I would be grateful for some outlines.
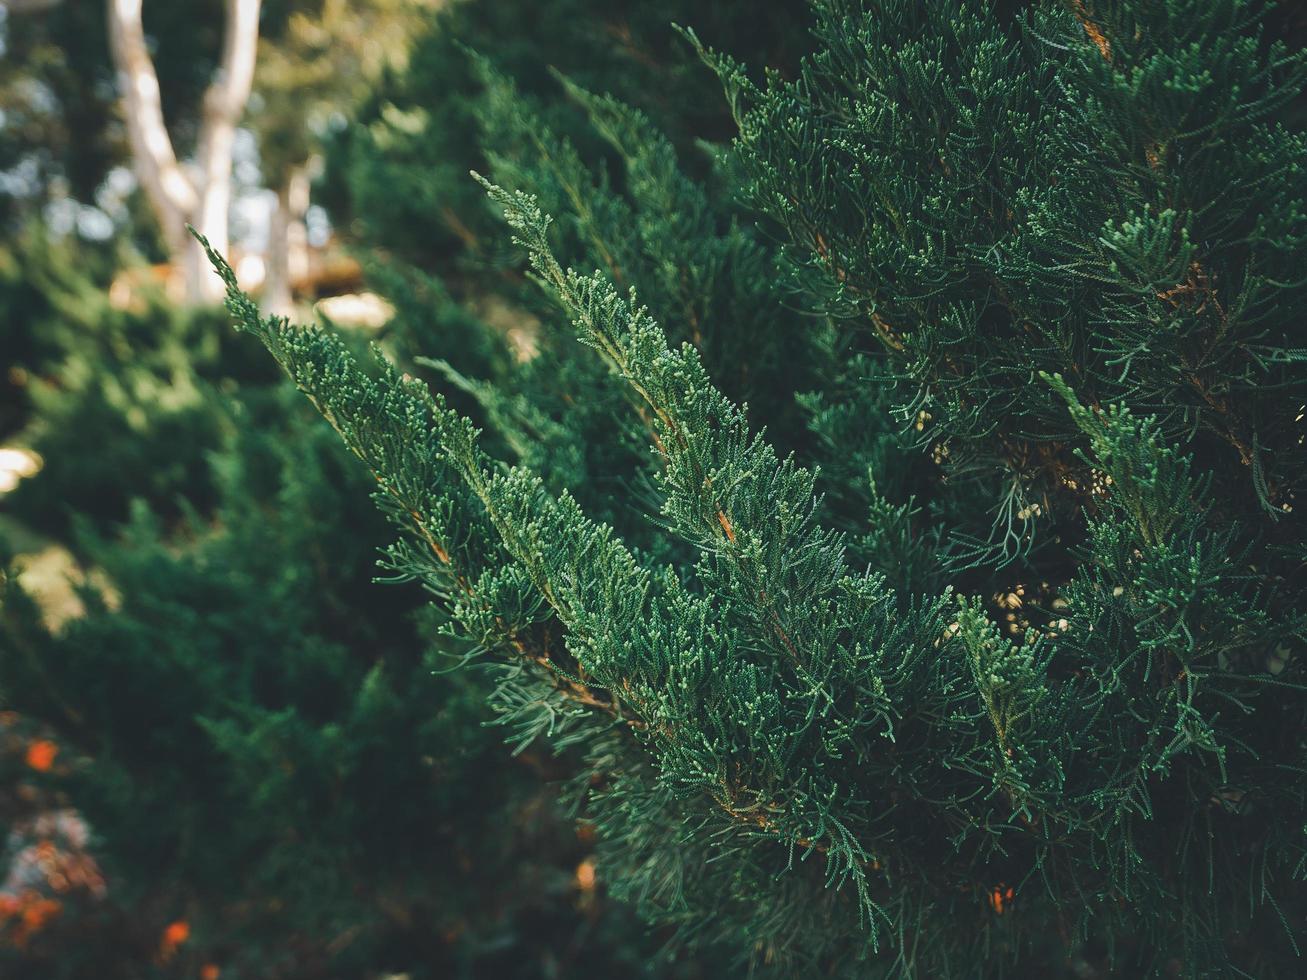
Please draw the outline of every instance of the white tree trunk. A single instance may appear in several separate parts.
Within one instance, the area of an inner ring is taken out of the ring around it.
[[[184,227],[189,222],[222,254],[228,251],[228,215],[231,193],[232,148],[236,129],[250,94],[253,79],[261,0],[225,0],[226,15],[223,48],[218,70],[204,97],[197,154],[192,173],[188,174],[178,161],[164,122],[160,89],[142,24],[142,0],[108,0],[110,45],[120,80],[123,106],[136,173],[151,204],[174,265],[181,270],[187,302],[209,302],[221,299],[221,283]]]
[[[286,176],[278,190],[276,205],[271,216],[267,252],[265,260],[266,275],[262,307],[267,314],[288,317],[293,313],[292,283],[305,279],[308,271],[307,231],[304,218],[310,204],[310,182],[307,169],[301,166],[293,168]]]
[[[185,234],[184,223],[195,208],[196,194],[192,183],[178,162],[164,123],[159,84],[149,53],[142,24],[141,0],[109,0],[109,36],[115,66],[120,74],[121,95],[135,171],[154,211],[167,246],[175,258],[181,252]]]
[[[217,75],[205,94],[197,160],[199,194],[198,211],[192,223],[219,253],[225,255],[229,252],[228,219],[231,195],[232,151],[236,130],[250,95],[254,73],[261,0],[225,0],[226,18],[222,56]],[[189,293],[193,287],[201,299],[217,301],[222,297],[222,285],[197,243],[190,241],[185,266]]]

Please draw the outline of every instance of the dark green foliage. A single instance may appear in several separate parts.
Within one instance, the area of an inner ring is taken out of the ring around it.
[[[4,353],[4,372],[0,379],[0,436],[7,439],[29,422],[32,412],[31,386],[33,377],[48,373],[66,351],[63,342],[69,339],[69,332],[58,329],[63,315],[59,307],[66,302],[75,306],[93,295],[95,309],[105,304],[95,293],[108,258],[92,248],[76,249],[54,243],[38,224],[0,245],[0,348]],[[75,266],[80,270],[76,275],[67,271]]]
[[[549,70],[562,71],[585,87],[614,94],[643,106],[680,147],[699,136],[720,139],[731,134],[730,118],[710,78],[675,34],[673,23],[693,24],[706,36],[775,62],[793,61],[794,40],[801,35],[809,16],[804,0],[777,0],[764,7],[742,0],[723,0],[710,4],[671,0],[649,3],[638,0],[552,0],[549,4],[457,0],[437,7],[429,32],[415,42],[406,71],[381,86],[371,101],[359,109],[360,124],[341,133],[333,153],[344,165],[328,176],[334,213],[354,221],[353,230],[388,249],[393,256],[423,264],[465,249],[474,254],[496,247],[495,227],[465,175],[470,167],[485,168],[484,149],[478,138],[482,125],[482,87],[472,51],[484,52],[527,93],[546,95],[550,123],[581,133],[557,103],[558,87]]]
[[[1059,481],[1070,446],[1061,400],[1033,378],[1038,370],[1061,372],[1090,403],[1123,400],[1158,417],[1164,439],[1189,444],[1274,511],[1292,503],[1283,494],[1302,477],[1301,426],[1279,396],[1300,377],[1302,352],[1283,311],[1301,301],[1302,136],[1277,125],[1277,115],[1301,90],[1304,62],[1259,34],[1252,6],[1226,2],[1153,4],[1047,5],[1018,20],[959,8],[953,3],[895,4],[873,11],[842,2],[819,5],[823,50],[806,64],[801,82],[756,89],[736,66],[714,55],[738,110],[749,200],[788,227],[795,251],[832,313],[878,335],[907,386],[901,412],[931,416],[920,441],[947,446],[955,472],[1012,473],[1007,509],[1014,513]],[[1012,551],[1042,523],[1002,514],[996,544]]]
[[[468,274],[510,308],[534,313],[537,356],[458,363],[474,325],[444,341],[428,334],[438,390],[390,365],[366,369],[334,334],[263,319],[230,279],[229,304],[367,465],[403,538],[388,554],[397,577],[424,582],[458,634],[503,672],[489,702],[518,746],[540,737],[583,754],[578,792],[618,891],[682,943],[723,948],[761,976],[1298,976],[1307,902],[1304,521],[1306,366],[1296,327],[1303,314],[1304,145],[1289,108],[1301,95],[1307,62],[1263,33],[1260,6],[1235,0],[1009,4],[816,2],[816,49],[793,79],[773,71],[761,84],[727,56],[700,49],[722,79],[740,131],[731,151],[686,145],[678,125],[572,83],[521,94],[492,66],[477,61],[489,196],[510,222],[545,302],[525,297],[510,258]],[[443,187],[399,136],[360,171],[374,193],[377,158]],[[370,239],[448,273],[402,238],[430,230],[411,214],[397,229],[365,229]],[[741,215],[743,203],[787,240],[779,251]]]
[[[7,258],[14,268],[0,285],[0,299],[8,313],[5,329],[8,418],[0,417],[22,442],[41,454],[46,466],[41,481],[22,484],[5,502],[5,508],[35,529],[61,533],[75,512],[102,528],[127,518],[129,499],[140,498],[162,513],[176,515],[179,495],[206,511],[217,497],[204,454],[237,426],[229,405],[229,394],[241,383],[268,385],[276,377],[246,341],[231,336],[214,310],[182,311],[148,292],[118,306],[106,296],[107,278],[91,271],[108,260],[89,247],[51,240],[33,232]]]

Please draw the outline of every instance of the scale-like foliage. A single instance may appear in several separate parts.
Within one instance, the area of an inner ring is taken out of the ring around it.
[[[258,336],[374,473],[384,505],[407,534],[389,564],[428,586],[455,626],[504,671],[493,701],[519,746],[537,737],[584,748],[578,800],[599,831],[614,887],[682,942],[725,946],[758,971],[792,976],[1297,975],[1305,897],[1304,577],[1304,359],[1294,332],[1304,306],[1302,136],[1284,120],[1305,79],[1303,58],[1265,36],[1257,8],[1239,0],[1012,4],[816,2],[818,49],[791,80],[772,72],[761,86],[727,56],[701,51],[722,77],[741,132],[733,150],[697,172],[640,112],[563,80],[562,89],[616,156],[604,165],[484,62],[486,182],[551,305],[526,299],[510,275],[503,292],[538,313],[539,358],[484,378],[442,363],[449,398],[387,365],[366,369],[328,332],[261,318],[217,256],[240,327]],[[781,252],[743,220],[729,193],[743,179],[742,198],[789,239]],[[484,433],[454,405],[468,393]]]

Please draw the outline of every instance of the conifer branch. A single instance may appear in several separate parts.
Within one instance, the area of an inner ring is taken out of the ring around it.
[[[470,513],[448,514],[449,498],[438,496],[441,478],[437,477],[435,487],[409,483],[405,470],[454,467],[479,490],[485,484],[471,426],[438,403],[422,383],[400,378],[389,367],[381,383],[373,382],[358,369],[338,340],[316,328],[294,328],[284,319],[262,316],[254,303],[241,291],[228,264],[196,232],[196,236],[226,286],[228,307],[240,327],[258,337],[355,455],[366,465],[382,493],[391,500],[407,529],[418,537],[436,560],[446,580],[466,602],[481,609],[493,625],[494,641],[547,672],[560,694],[577,704],[603,712],[633,728],[643,728],[644,722],[624,716],[615,700],[601,695],[563,669],[500,615],[474,588],[475,569],[455,559],[447,532],[433,526],[434,510],[446,509],[445,529],[470,520]],[[400,438],[387,434],[378,423],[392,418],[402,426]],[[430,439],[444,435],[446,444],[456,446],[462,455],[447,455],[439,442],[432,447]],[[426,451],[425,465],[411,465]]]

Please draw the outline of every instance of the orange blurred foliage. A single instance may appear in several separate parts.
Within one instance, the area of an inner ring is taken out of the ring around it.
[[[586,892],[594,890],[596,882],[596,866],[593,858],[586,858],[576,867],[575,878],[576,884],[581,891]]]
[[[47,739],[39,739],[29,744],[26,753],[26,764],[31,768],[39,772],[45,772],[51,769],[59,750],[57,744]]]
[[[1015,894],[1014,887],[1000,885],[995,887],[989,896],[989,903],[997,915],[1003,915],[1005,908],[1011,905]]]
[[[0,894],[0,925],[10,926],[10,939],[16,947],[22,948],[30,937],[44,927],[61,909],[61,904],[57,901],[45,897],[32,889],[18,895]]]
[[[189,924],[184,920],[178,920],[169,924],[163,931],[160,942],[159,953],[159,958],[165,962],[173,956],[179,946],[186,942],[190,934]]]

